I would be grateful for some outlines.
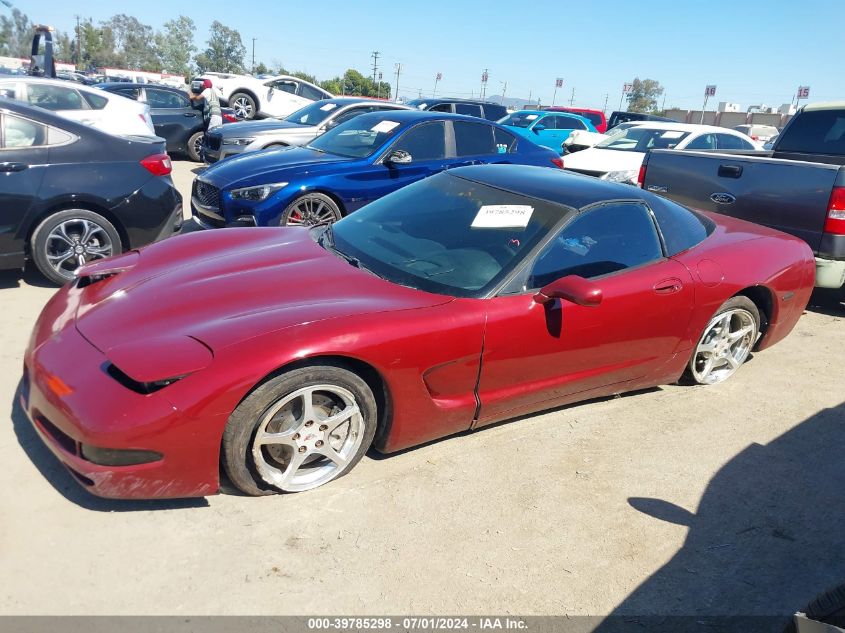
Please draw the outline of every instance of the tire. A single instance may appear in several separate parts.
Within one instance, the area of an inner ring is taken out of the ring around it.
[[[241,402],[231,415],[224,431],[222,443],[222,461],[225,472],[234,486],[247,495],[258,496],[284,492],[298,492],[315,488],[345,475],[360,461],[372,442],[377,426],[377,406],[371,390],[362,378],[350,371],[334,365],[315,365],[289,371],[269,380],[256,388]],[[310,401],[312,414],[308,415],[305,404]]]
[[[689,383],[707,385],[716,384],[730,378],[748,358],[758,339],[761,321],[758,307],[746,296],[735,296],[724,303],[716,312],[706,326],[690,359],[685,377]]]
[[[839,627],[845,629],[845,584],[836,587],[816,597],[801,611],[811,620]],[[793,619],[785,628],[784,633],[798,633]]]
[[[204,130],[199,130],[190,136],[187,142],[186,150],[189,158],[195,162],[202,162],[201,148],[204,136]]]
[[[94,212],[82,209],[69,209],[50,215],[40,223],[33,233],[30,242],[30,249],[33,260],[40,273],[53,283],[61,285],[73,279],[76,268],[83,263],[122,253],[122,246],[119,234],[113,225],[104,217]]]
[[[338,206],[330,197],[319,193],[307,193],[297,198],[290,203],[283,213],[280,220],[281,226],[314,226],[324,224],[329,224],[341,219],[342,215]]]
[[[245,92],[234,92],[229,99],[229,107],[235,111],[237,117],[244,120],[250,120],[255,118],[258,110],[256,100],[249,94]]]

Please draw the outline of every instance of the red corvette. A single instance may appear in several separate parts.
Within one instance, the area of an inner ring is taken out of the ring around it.
[[[60,290],[42,311],[26,354],[20,401],[43,440],[83,486],[98,496],[134,498],[201,496],[218,492],[221,465],[236,487],[252,495],[312,489],[349,472],[370,446],[385,453],[561,404],[677,381],[685,372],[692,383],[713,384],[730,377],[754,349],[765,349],[788,334],[802,313],[812,290],[816,265],[805,242],[774,231],[726,217],[696,213],[639,189],[543,168],[494,165],[454,169],[399,190],[329,227],[224,229],[183,236],[80,268],[78,280]]]

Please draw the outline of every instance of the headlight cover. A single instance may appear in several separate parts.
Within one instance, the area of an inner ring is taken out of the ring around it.
[[[288,182],[281,182],[236,189],[231,191],[231,197],[236,200],[244,200],[256,202],[265,200],[273,193],[281,189],[289,184]]]
[[[602,180],[619,183],[636,185],[637,183],[638,170],[621,170],[619,171],[612,171],[605,174],[601,177]]]
[[[223,145],[248,145],[255,141],[255,137],[241,137],[239,138],[233,138],[223,139]]]

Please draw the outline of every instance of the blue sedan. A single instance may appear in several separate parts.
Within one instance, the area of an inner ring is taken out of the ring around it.
[[[538,144],[552,149],[559,153],[563,142],[573,130],[585,130],[591,132],[598,132],[591,121],[584,117],[570,113],[545,111],[523,110],[511,114],[499,121],[499,123]]]
[[[489,163],[530,165],[561,168],[563,163],[557,153],[516,136],[502,126],[473,117],[411,110],[364,114],[343,123],[313,140],[309,146],[273,149],[237,156],[212,166],[194,180],[192,195],[192,210],[195,220],[205,228],[252,225],[265,226],[314,225],[332,222],[401,187],[452,167]]]

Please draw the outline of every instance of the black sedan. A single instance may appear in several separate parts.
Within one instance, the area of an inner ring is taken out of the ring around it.
[[[153,137],[113,136],[61,117],[43,109],[0,97],[0,269],[22,268],[28,257],[50,281],[61,284],[73,278],[75,269],[90,260],[106,257],[139,247],[171,235],[182,226],[182,200],[170,176],[172,167],[163,139]]]
[[[185,91],[167,86],[119,82],[98,84],[98,88],[148,104],[156,134],[167,140],[167,152],[185,154],[193,161],[201,161],[201,152],[204,130],[202,111],[200,103],[192,103]],[[223,123],[234,122],[238,120],[231,109],[223,108]]]

